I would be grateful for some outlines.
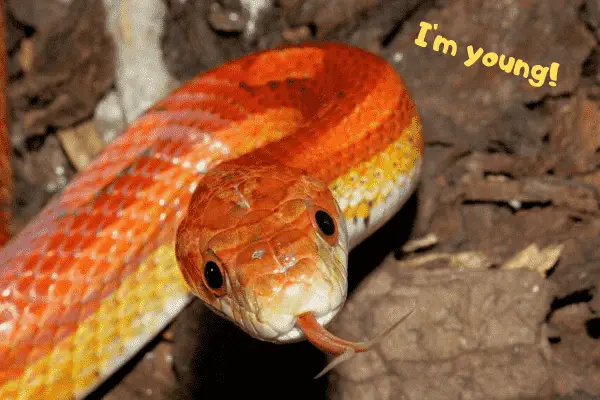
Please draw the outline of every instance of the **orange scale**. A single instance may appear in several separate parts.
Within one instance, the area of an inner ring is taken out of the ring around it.
[[[112,294],[120,285],[121,281],[117,279],[109,281],[105,283],[102,288],[100,294],[100,298],[103,299]],[[90,309],[93,306],[99,303],[91,302],[85,305],[86,309]],[[98,307],[97,305],[96,308]]]
[[[65,239],[65,234],[61,232],[56,232],[58,233],[55,233],[47,239],[46,246],[47,249],[58,249]]]
[[[286,201],[277,208],[269,218],[269,223],[276,224],[283,226],[287,229],[294,228],[299,229],[303,229],[308,226],[310,222],[304,198],[299,199],[294,199]]]
[[[108,256],[111,252],[111,250],[115,241],[110,235],[104,237],[100,237],[100,235],[97,235],[96,239],[92,246],[89,250],[104,256]]]
[[[193,119],[184,123],[174,123],[173,126],[180,125],[196,129],[202,132],[207,132],[209,133],[216,132],[229,127],[229,123],[224,122],[220,120],[214,120],[210,119],[204,120]]]
[[[59,298],[64,298],[70,294],[71,290],[78,290],[81,286],[81,284],[75,284],[71,281],[63,279],[61,279],[54,282],[49,289],[48,296],[56,299]]]
[[[16,280],[15,291],[25,297],[29,297],[29,292],[32,286],[35,282],[37,277],[32,274],[28,274],[30,275],[25,275],[20,277]]]
[[[101,193],[91,200],[93,202],[94,208],[95,209],[97,209],[105,207],[107,203],[111,200],[112,195],[109,193],[102,192],[104,193]],[[112,190],[112,187],[111,189],[108,190]]]
[[[100,300],[100,296],[104,283],[98,280],[99,281],[90,281],[85,285],[81,289],[79,297],[80,304],[85,304]]]
[[[7,368],[9,369],[4,369],[4,368],[0,370],[0,384],[1,384],[8,381],[17,379],[22,375],[24,370],[23,368],[9,367]]]
[[[111,254],[118,256],[127,252],[131,247],[131,246],[126,240],[120,239],[110,239],[113,240],[113,246],[111,246],[112,251],[113,250]]]
[[[27,298],[13,291],[11,296],[7,299],[0,303],[0,325],[6,322],[9,323],[14,320],[14,315],[18,316],[23,315],[24,311],[27,306],[28,302]],[[2,331],[0,331],[0,338],[4,337],[1,334]],[[13,309],[16,312],[13,315]]]
[[[57,307],[46,301],[40,301],[30,300],[30,301],[25,309],[25,314],[24,314],[26,318],[32,318],[32,321],[37,321],[42,325],[47,322],[49,317],[51,317],[51,312],[56,311]]]
[[[32,340],[31,342],[34,347],[30,356],[36,359],[46,354],[52,350],[51,345],[56,341],[55,333],[56,325],[47,325],[43,327],[46,329],[40,329]]]
[[[136,216],[131,213],[129,209],[121,213],[121,219],[114,224],[113,228],[119,229],[126,239],[128,241],[135,241],[136,238],[134,229],[137,225]]]
[[[273,271],[276,263],[273,251],[270,247],[267,241],[260,241],[247,246],[237,252],[235,260],[236,269],[246,280],[245,274],[250,274],[250,276],[255,273],[258,275],[262,275]],[[256,256],[257,252],[261,252],[263,254],[260,258]],[[247,279],[246,281],[241,283],[247,283]]]
[[[79,303],[74,303],[74,304],[62,306],[63,308],[59,323],[55,325],[61,325],[67,326],[76,325],[81,321],[80,315],[83,305]]]
[[[239,190],[250,202],[253,207],[267,209],[272,209],[278,206],[283,199],[285,198],[286,194],[285,190],[280,190],[282,187],[282,183],[281,179],[273,178],[266,176],[259,176],[244,180],[239,186]]]
[[[138,131],[140,136],[147,139],[142,141],[140,139],[140,144],[146,142],[150,140],[149,133],[157,128],[170,125],[168,120],[167,122],[161,114],[154,114],[153,112],[149,112],[133,122],[123,133],[121,137],[130,136],[134,136]],[[130,146],[122,146],[121,148],[124,150]]]
[[[77,330],[77,325],[73,324],[62,324],[59,326],[57,326],[55,331],[54,332],[54,337],[55,343],[59,343],[68,337],[74,332]]]
[[[249,83],[255,85],[263,85],[273,80],[279,80],[284,81],[291,78],[293,79],[314,78],[323,72],[325,55],[322,49],[312,48],[303,48],[299,49],[293,48],[288,48],[277,52],[257,54],[254,60],[248,61],[251,63],[248,68]]]
[[[292,253],[296,259],[301,258],[319,251],[312,237],[301,230],[294,229],[280,232],[272,236],[269,240],[269,242],[273,249],[277,258],[282,261]]]
[[[79,244],[79,248],[80,248],[82,252],[88,252],[91,247],[93,246],[97,239],[97,231],[93,231],[81,236],[81,241]]]
[[[216,233],[210,232],[205,232],[206,236],[203,238],[207,241],[205,243],[201,242],[202,250],[210,249],[216,253],[221,257],[224,255],[220,254],[226,250],[237,249],[239,243],[247,243],[249,240],[249,236],[243,229],[227,229]],[[222,261],[226,262],[228,260],[224,259]]]
[[[202,276],[196,264],[187,262],[189,263],[181,263],[181,269],[182,275],[189,290],[195,294],[199,294],[203,288],[202,281]]]
[[[28,356],[29,362],[33,362],[39,359],[45,355],[51,352],[54,341],[53,334],[52,336],[53,330],[43,335],[37,335],[31,342],[33,346]]]
[[[244,216],[240,218],[235,225],[236,226],[250,225],[259,224],[264,221],[268,220],[268,218],[272,215],[273,211],[271,210],[260,209],[256,209],[251,211],[247,211]]]
[[[50,287],[54,284],[55,280],[48,275],[38,275],[35,280],[35,281],[30,287],[29,291],[31,296],[35,299],[42,298],[46,298],[50,290]]]
[[[88,257],[89,262],[85,263],[82,262],[78,263],[78,275],[88,282],[95,279],[103,279],[107,275],[113,272],[117,268],[105,259],[92,259]]]
[[[100,301],[92,301],[85,304],[83,304],[79,307],[77,311],[78,313],[78,321],[82,321],[93,315],[100,307]]]
[[[95,207],[100,213],[109,216],[115,215],[119,211],[127,207],[128,199],[123,193],[115,191],[109,196],[103,207]],[[111,217],[111,222],[114,221]],[[131,194],[128,196],[132,196]]]
[[[137,270],[139,270],[138,265],[135,263],[126,263],[121,270],[119,275],[121,280],[122,279],[130,275]],[[149,238],[147,242],[153,242],[153,238]]]
[[[128,236],[128,232],[137,224],[136,218],[131,214],[131,210],[126,209],[119,213],[120,218],[116,220],[113,224],[106,229],[106,235],[112,235],[112,232],[116,230],[118,232],[118,236],[119,240],[126,242],[131,243],[130,239],[135,241],[136,237],[134,236]]]
[[[154,176],[154,181],[163,185],[163,188],[173,191],[173,187],[171,186],[174,182],[181,181],[185,187],[193,180],[197,180],[197,176],[195,171],[183,171],[174,167]],[[202,157],[187,157],[180,159],[180,163],[187,161],[193,164],[195,164],[198,159],[202,159]],[[192,166],[195,170],[195,165]]]
[[[154,200],[150,199],[145,196],[141,196],[136,199],[132,196],[128,200],[126,207],[130,215],[135,215],[136,217],[141,219],[144,215],[145,217],[150,212],[156,213],[157,209],[157,204]]]
[[[87,223],[87,218],[90,214],[86,212],[82,213],[78,213],[77,215],[73,215],[69,218],[71,223],[70,228],[72,232],[77,232],[83,229],[84,227]]]
[[[15,343],[13,340],[14,333],[15,335],[16,328],[13,324],[9,325],[7,329],[3,329],[0,333],[0,348],[3,349],[7,346],[10,351],[14,347]],[[3,313],[0,308],[0,323],[7,323],[14,322],[14,318],[8,318],[3,317]],[[0,357],[0,363],[1,365],[1,360],[5,357]]]
[[[210,97],[209,98],[194,100],[188,100],[184,107],[193,110],[200,110],[209,112],[220,118],[230,121],[240,120],[246,118],[246,113],[234,104],[223,100],[222,98]],[[174,109],[182,109],[181,105],[180,107]]]
[[[144,237],[146,233],[150,228],[149,218],[155,218],[159,213],[155,210],[149,210],[143,213],[140,211],[132,212],[130,217],[127,222],[125,234],[132,237],[134,242],[139,241],[140,237]],[[144,218],[148,218],[145,221]]]
[[[83,276],[85,276],[82,271],[83,267],[87,268],[83,271],[86,271],[91,261],[88,256],[83,256],[80,258],[64,258],[56,262],[51,265],[52,271],[56,273],[60,278],[71,279],[82,279]]]
[[[206,81],[199,84],[195,83],[185,85],[181,88],[181,92],[192,93],[198,93],[214,95],[214,96],[228,99],[236,103],[243,104],[246,109],[250,111],[249,107],[256,103],[253,102],[252,94],[248,91],[241,88],[239,84],[233,84],[226,82],[222,83],[210,83]]]
[[[0,360],[0,364],[6,365],[6,361],[12,361],[11,364],[18,365],[20,366],[24,364],[33,347],[33,345],[28,341],[15,340],[17,339],[13,337],[13,344],[11,353],[11,357],[7,360],[4,359]]]
[[[107,221],[110,217],[107,216],[100,213],[95,212],[86,216],[87,221],[87,230],[93,234],[94,234],[101,228],[107,225]]]
[[[76,250],[85,248],[83,245],[85,242],[84,238],[80,233],[77,233],[69,235],[68,240],[64,241],[61,245],[60,249],[64,252],[71,253],[75,252]]]
[[[169,139],[164,139],[159,142],[163,144],[157,148],[157,152],[154,157],[161,159],[164,167],[171,167],[170,157],[182,157],[193,148],[195,140],[203,139],[203,135],[196,135],[194,131],[190,132],[189,131],[180,136],[183,136],[176,141]]]
[[[168,161],[154,157],[143,158],[142,162],[135,166],[136,171],[142,171],[149,175],[149,178],[144,177],[138,181],[138,177],[128,182],[130,184],[144,181],[145,185],[152,181],[153,176],[164,172],[173,167]],[[161,154],[165,154],[168,149],[169,148],[160,150]],[[169,142],[166,142],[165,145],[166,147]]]
[[[259,223],[248,225],[238,227],[240,234],[240,244],[252,243],[263,238],[268,237],[275,233],[278,228],[279,227],[275,226],[267,221],[260,221]]]
[[[58,299],[48,304],[45,316],[42,319],[43,323],[40,323],[41,330],[44,329],[49,329],[54,332],[59,326],[69,326],[76,325],[80,322],[77,318],[77,311],[81,305],[73,303],[66,304]],[[60,315],[55,313],[60,312]]]
[[[11,337],[11,342],[15,344],[15,347],[20,348],[19,344],[25,344],[29,345],[33,339],[39,328],[37,322],[25,322],[21,320],[18,325],[12,338]],[[27,358],[27,354],[23,354],[19,352],[16,354],[17,358],[17,363],[19,359],[26,360]]]
[[[216,229],[235,226],[241,218],[248,213],[248,209],[243,206],[238,206],[238,203],[230,199],[222,199],[215,196],[211,198],[206,207],[205,212],[201,215],[203,227],[207,229]],[[235,211],[234,213],[230,213],[231,209]]]
[[[39,263],[47,256],[42,257],[38,252],[32,252],[27,255],[24,261],[23,270],[26,271],[38,271],[42,273],[45,273],[49,271],[53,270],[53,268],[47,269],[43,269],[43,267],[53,266],[53,264],[47,263]],[[56,257],[58,256],[53,256]]]

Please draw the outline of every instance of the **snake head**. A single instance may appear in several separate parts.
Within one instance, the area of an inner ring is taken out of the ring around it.
[[[250,157],[242,157],[232,161],[224,162],[212,169],[202,178],[192,196],[187,213],[178,229],[176,241],[176,257],[184,278],[191,291],[217,313],[228,318],[253,337],[266,341],[278,343],[298,341],[306,337],[299,322],[309,314],[320,327],[326,325],[342,307],[347,295],[347,271],[348,237],[343,216],[328,186],[296,169],[260,161]]]

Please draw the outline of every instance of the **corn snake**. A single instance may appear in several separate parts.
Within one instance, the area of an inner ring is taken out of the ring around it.
[[[346,296],[347,252],[390,218],[414,190],[422,163],[423,145],[419,115],[401,78],[385,60],[359,49],[339,44],[307,44],[256,53],[223,65],[194,78],[157,103],[133,123],[82,172],[31,223],[0,250],[0,398],[71,398],[85,395],[121,365],[184,307],[191,291],[215,311],[235,321],[241,329],[260,339],[282,343],[302,339],[303,333],[319,347],[337,354],[347,347],[347,342],[318,334],[318,327],[329,322],[342,307]],[[298,324],[299,315],[316,316]]]

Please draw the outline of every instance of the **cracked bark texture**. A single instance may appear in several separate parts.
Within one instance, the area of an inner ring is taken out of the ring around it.
[[[494,270],[464,271],[444,269],[434,271],[398,269],[398,264],[391,259],[382,265],[357,288],[340,317],[331,326],[331,330],[344,338],[361,339],[371,337],[383,331],[409,310],[414,310],[407,320],[382,339],[373,351],[358,355],[336,368],[330,375],[329,395],[331,399],[505,399],[534,398],[551,393],[552,386],[549,374],[548,346],[542,327],[551,298],[549,284],[536,273],[529,271],[502,271]]]

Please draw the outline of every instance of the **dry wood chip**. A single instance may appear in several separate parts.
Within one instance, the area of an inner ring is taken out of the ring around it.
[[[554,266],[559,259],[564,246],[561,244],[548,246],[540,251],[536,244],[531,244],[523,250],[504,263],[500,268],[507,269],[527,268],[536,271],[545,277],[547,272]]]
[[[431,263],[438,261],[446,261],[447,263],[446,267],[453,268],[457,268],[482,269],[489,268],[495,264],[493,258],[483,252],[475,251],[465,251],[467,252],[453,253],[447,253],[443,252],[439,253],[430,253],[404,260],[398,262],[398,266],[402,268],[422,268]]]
[[[426,235],[426,236],[408,241],[402,247],[402,251],[406,253],[412,252],[433,246],[439,242],[438,237],[434,233],[430,233]]]
[[[34,52],[34,43],[32,39],[27,38],[22,41],[18,56],[20,66],[25,73],[29,72],[31,68],[33,62]]]
[[[105,144],[98,135],[95,126],[93,122],[86,122],[76,127],[65,129],[58,131],[58,136],[61,143],[70,160],[79,172],[84,169],[97,154],[104,148]]]

